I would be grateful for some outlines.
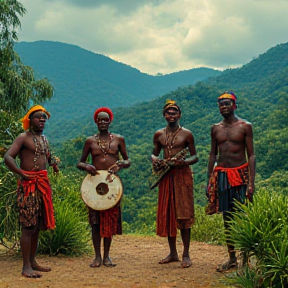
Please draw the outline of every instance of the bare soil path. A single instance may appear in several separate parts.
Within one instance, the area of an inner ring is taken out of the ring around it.
[[[68,257],[63,255],[52,257],[45,255],[39,255],[37,259],[40,264],[46,266],[50,266],[53,271],[43,274],[42,278],[36,279],[29,279],[21,276],[21,271],[22,261],[20,256],[4,255],[0,255],[0,288],[24,288],[29,287],[58,288],[65,288],[114,287],[118,288],[127,287],[135,288],[150,287],[159,287],[163,288],[174,287],[206,288],[211,287],[217,288],[226,287],[219,280],[223,279],[223,275],[215,271],[217,265],[225,260],[227,256],[225,247],[196,242],[191,242],[190,250],[190,254],[193,264],[190,268],[182,269],[179,262],[159,265],[158,261],[167,256],[168,252],[168,248],[167,239],[154,236],[141,236],[121,235],[114,238],[112,243],[111,252],[111,257],[113,261],[118,266],[111,268],[103,266],[96,268],[90,268],[89,265],[93,259],[93,255],[87,255],[79,257]],[[182,244],[179,238],[177,242],[177,246],[180,258],[182,251]]]

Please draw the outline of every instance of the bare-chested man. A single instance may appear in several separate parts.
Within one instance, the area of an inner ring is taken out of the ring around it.
[[[131,164],[127,154],[125,140],[123,136],[108,131],[109,126],[113,119],[113,113],[108,107],[101,107],[94,112],[94,120],[98,127],[98,134],[91,136],[86,139],[80,161],[77,165],[77,168],[85,171],[93,176],[97,174],[97,170],[107,170],[115,173],[122,168],[128,168]],[[93,268],[98,267],[103,263],[104,266],[111,267],[116,266],[112,262],[109,256],[109,253],[113,235],[122,234],[122,229],[120,203],[114,207],[103,211],[97,211],[88,207],[89,211],[89,222],[92,228],[92,237],[95,254],[95,257],[93,261],[89,266]],[[101,255],[101,238],[104,238],[104,251],[103,258]],[[92,158],[92,164],[85,163],[90,154]],[[119,160],[119,153],[122,157],[122,160]]]
[[[192,264],[189,253],[191,227],[194,222],[194,211],[193,182],[192,173],[189,166],[197,162],[198,160],[194,143],[194,138],[191,132],[179,125],[179,120],[181,116],[181,110],[174,100],[168,100],[163,108],[163,115],[167,122],[167,126],[157,131],[154,135],[153,142],[154,146],[151,158],[154,171],[158,171],[159,167],[168,166],[170,167],[169,171],[160,182],[159,187],[157,219],[157,235],[164,237],[168,237],[170,251],[169,255],[160,261],[159,264],[164,264],[172,262],[179,261],[176,245],[177,228],[180,229],[184,248],[183,250],[181,267],[186,268],[190,267]],[[164,152],[164,160],[158,157],[162,148]],[[190,155],[188,158],[186,157],[187,151]]]
[[[221,122],[213,125],[211,129],[211,148],[208,166],[208,173],[209,183],[207,189],[210,207],[214,212],[223,212],[224,224],[227,233],[229,228],[228,222],[235,208],[235,200],[244,203],[246,199],[252,201],[254,190],[255,166],[255,159],[253,145],[253,133],[251,124],[235,115],[235,110],[237,109],[236,96],[233,92],[226,91],[218,97],[218,103],[220,112],[223,117]],[[217,271],[225,271],[237,266],[237,261],[234,246],[227,242],[229,258],[229,260],[218,267]]]
[[[26,131],[15,138],[10,148],[5,154],[4,159],[6,166],[13,172],[19,175],[20,179],[18,183],[17,198],[19,213],[19,217],[22,228],[20,242],[23,260],[22,275],[26,277],[38,278],[42,275],[37,271],[48,272],[52,270],[48,267],[43,267],[38,264],[35,258],[36,254],[40,230],[54,229],[55,224],[52,201],[52,193],[47,174],[47,164],[53,166],[55,172],[59,172],[56,161],[52,163],[52,159],[48,144],[47,138],[43,134],[45,122],[51,116],[42,106],[38,105],[32,107],[22,119],[23,127]],[[16,164],[15,159],[17,155],[20,160],[20,167]]]

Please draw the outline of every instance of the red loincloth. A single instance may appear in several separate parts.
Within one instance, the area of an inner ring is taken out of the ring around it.
[[[236,187],[244,185],[247,185],[249,180],[247,176],[245,175],[248,175],[248,163],[246,163],[238,167],[228,168],[218,166],[214,167],[213,171],[209,180],[208,188],[208,200],[209,202],[207,207],[206,208],[206,214],[211,215],[219,212],[219,208],[218,187],[218,174],[219,172],[223,172],[227,173],[228,183],[229,183],[229,187]]]
[[[38,191],[41,193],[41,197],[42,201],[44,207],[39,207],[39,209],[43,209],[43,224],[44,226],[40,228],[44,230],[51,229],[55,229],[55,222],[53,206],[52,201],[52,192],[48,177],[48,174],[46,170],[39,171],[23,171],[23,173],[29,175],[33,175],[34,177],[33,179],[27,180],[22,179],[18,181],[18,191],[23,191],[24,195],[18,195],[18,204],[20,209],[31,208],[26,205],[27,199],[31,197],[37,198]],[[37,212],[33,211],[34,215],[38,215]],[[21,203],[19,203],[19,199],[21,199]],[[38,213],[41,215],[41,212]],[[26,216],[29,217],[29,215]]]
[[[122,233],[122,225],[121,214],[120,205],[116,205],[116,206],[107,210],[101,211],[94,210],[88,207],[89,209],[89,222],[91,226],[97,224],[101,225],[100,226],[100,236],[103,237],[112,237],[112,236],[117,234],[121,235]]]

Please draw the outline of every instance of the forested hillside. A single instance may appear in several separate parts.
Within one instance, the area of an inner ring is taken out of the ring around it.
[[[254,131],[254,139],[257,163],[257,185],[281,187],[282,191],[287,191],[288,169],[287,159],[288,153],[288,133],[287,129],[288,115],[287,111],[288,103],[288,43],[274,47],[251,62],[238,69],[225,71],[225,78],[222,76],[203,82],[177,89],[154,100],[127,108],[120,108],[114,109],[114,119],[110,131],[124,135],[128,146],[128,151],[133,164],[130,168],[120,173],[125,186],[124,219],[134,227],[145,220],[146,224],[153,225],[157,194],[156,190],[150,191],[149,186],[152,177],[149,157],[152,151],[152,138],[155,131],[166,125],[161,111],[166,99],[175,99],[180,106],[182,111],[181,125],[191,130],[194,134],[199,161],[193,168],[195,183],[195,202],[205,206],[204,190],[206,183],[206,172],[210,141],[210,129],[212,124],[221,120],[217,104],[217,96],[226,89],[234,90],[238,98],[238,116],[252,122]],[[71,173],[80,156],[85,137],[97,133],[97,126],[93,123],[92,115],[77,122],[72,121],[65,131],[69,136],[78,135],[74,139],[64,142],[62,148],[58,152],[62,158],[64,169],[68,168]],[[247,75],[248,71],[250,75],[256,75],[254,81],[244,78],[242,83],[239,75]],[[229,79],[226,86],[224,79]],[[62,138],[59,133],[58,141]],[[79,183],[83,180],[79,179]]]
[[[39,41],[35,42],[21,42],[15,45],[15,49],[18,53],[25,64],[31,66],[34,70],[37,77],[47,77],[54,88],[54,94],[53,98],[45,103],[45,107],[51,112],[51,125],[64,130],[67,123],[79,117],[92,114],[95,107],[103,106],[118,107],[126,107],[136,103],[153,99],[182,86],[195,83],[213,76],[220,75],[222,72],[208,68],[198,68],[174,73],[167,75],[154,76],[143,73],[132,67],[113,60],[105,56],[91,52],[74,45],[57,42],[47,41]],[[64,114],[69,113],[69,120]]]

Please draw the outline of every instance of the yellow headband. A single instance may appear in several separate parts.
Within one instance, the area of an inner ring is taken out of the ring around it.
[[[181,110],[179,106],[175,103],[177,102],[173,100],[166,100],[166,102],[163,108],[163,114],[164,116],[165,111],[170,108],[174,108],[174,109],[178,110],[178,111],[181,115]]]
[[[32,107],[31,107],[29,111],[26,114],[21,120],[22,122],[23,129],[26,130],[28,129],[30,124],[30,120],[29,118],[32,113],[38,111],[43,111],[46,115],[47,113],[48,119],[50,118],[50,114],[45,108],[40,105],[36,105]]]
[[[230,99],[234,100],[235,104],[236,102],[236,95],[232,92],[225,92],[219,96],[218,99],[218,100],[225,99]]]

